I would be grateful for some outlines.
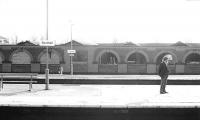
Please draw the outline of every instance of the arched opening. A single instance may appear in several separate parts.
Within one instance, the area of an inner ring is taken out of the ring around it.
[[[20,73],[24,72],[28,73],[31,72],[31,58],[29,54],[24,51],[18,51],[20,52],[15,52],[12,56],[11,60],[12,64],[12,69],[11,67],[12,72],[15,72]]]
[[[146,60],[144,55],[140,53],[136,53],[138,52],[131,54],[128,58],[127,60],[128,64],[146,64]]]
[[[49,73],[55,73],[55,74],[59,72],[60,65],[60,61],[61,61],[59,56],[54,50],[50,49],[49,48],[48,59],[48,63]],[[45,72],[47,60],[47,53],[44,51],[42,55],[40,57],[40,65],[41,63],[40,68],[40,72],[43,73]]]
[[[109,52],[106,52],[102,54],[99,59],[99,64],[117,64],[118,62],[117,58],[113,53]]]
[[[2,66],[3,58],[1,54],[0,55],[0,72],[2,72]]]
[[[163,53],[161,54],[157,57],[156,64],[160,64],[162,62],[162,58],[166,55],[171,53]],[[172,65],[176,63],[175,57],[172,55],[173,57],[172,61],[169,62],[169,65]]]
[[[185,60],[186,65],[185,66],[185,73],[188,74],[199,74],[200,72],[200,54],[196,53],[192,53],[188,55]]]
[[[117,63],[118,65],[118,60],[116,56],[113,52],[105,52],[101,55],[100,55],[98,63],[99,63],[98,69],[99,73],[109,73],[107,74],[112,73],[117,73],[118,71],[118,67]]]
[[[197,53],[192,53],[188,55],[185,61],[186,64],[200,64],[200,55]]]
[[[128,57],[127,62],[127,71],[128,73],[137,74],[143,74],[147,72],[146,58],[145,57],[142,53],[136,52],[134,53],[133,53]]]
[[[2,56],[0,56],[0,64],[2,64],[3,60]]]
[[[58,55],[54,53],[50,52],[52,53],[49,53],[48,58],[48,63],[51,64],[60,64],[60,60]],[[47,60],[47,54],[43,54],[40,59],[40,63],[42,64],[46,64]]]
[[[77,74],[82,73],[87,73],[88,71],[88,51],[87,51],[83,49],[77,49],[76,52],[73,57],[73,71],[76,75],[77,72]]]
[[[174,56],[171,54],[173,59],[170,61],[169,62],[168,69],[169,67],[170,74],[175,74],[176,72],[176,64],[175,66],[176,61],[175,56]],[[156,62],[157,68],[157,72],[158,70],[159,65],[162,61],[162,58],[166,55],[171,53],[166,52],[167,53],[163,53],[158,56]]]

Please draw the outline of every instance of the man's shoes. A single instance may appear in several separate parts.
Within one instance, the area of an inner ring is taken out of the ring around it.
[[[160,94],[165,94],[165,92],[160,92]]]
[[[162,92],[159,93],[161,94],[165,94],[169,92],[164,91]]]

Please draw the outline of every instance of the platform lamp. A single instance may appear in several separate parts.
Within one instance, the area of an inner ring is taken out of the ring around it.
[[[69,20],[70,28],[70,35],[69,33],[70,39],[69,37],[70,41],[70,50],[68,50],[68,51],[70,58],[70,74],[73,75],[73,57],[75,52],[74,51],[76,50],[73,50],[73,46],[72,35],[72,27],[74,24],[73,25],[71,20]]]
[[[73,50],[73,46],[72,37],[72,28],[73,24],[71,22],[70,24],[70,34],[71,32],[70,37],[70,41],[71,39],[70,45],[70,49]],[[70,54],[70,69],[71,73],[69,74],[73,75],[73,54]]]
[[[45,83],[45,90],[49,90],[49,74],[48,61],[49,58],[48,53],[48,46],[46,46],[46,51],[47,53],[46,58],[47,56],[46,60],[47,59],[46,63],[45,76],[46,76]],[[48,42],[48,0],[46,0],[46,39]]]

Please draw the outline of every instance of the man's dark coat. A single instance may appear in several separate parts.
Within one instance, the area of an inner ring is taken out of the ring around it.
[[[165,63],[163,62],[161,62],[159,66],[158,73],[161,78],[163,78],[166,74],[168,77],[169,71]]]

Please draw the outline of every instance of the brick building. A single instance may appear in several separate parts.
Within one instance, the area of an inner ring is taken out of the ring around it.
[[[128,43],[103,44],[91,45],[83,44],[73,40],[73,48],[76,52],[73,57],[74,74],[157,74],[158,65],[164,55],[169,54],[173,55],[173,60],[170,64],[170,68],[171,74],[200,74],[200,44],[196,43],[184,43],[180,42],[167,44],[168,43],[155,43],[135,44],[130,42]],[[0,72],[29,72],[43,73],[46,66],[46,48],[26,41],[27,42],[22,42],[16,45],[0,45]],[[50,73],[58,73],[60,65],[62,66],[65,74],[70,72],[70,57],[67,52],[70,48],[70,42],[65,44],[49,47],[49,65]]]

